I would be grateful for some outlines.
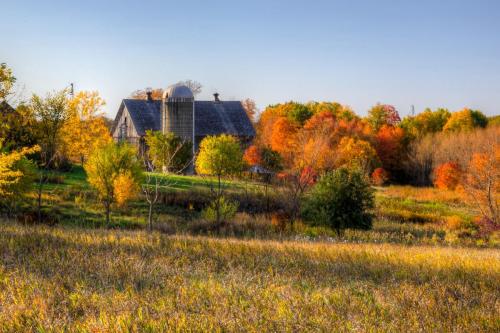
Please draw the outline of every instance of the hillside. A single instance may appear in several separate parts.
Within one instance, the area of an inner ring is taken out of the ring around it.
[[[153,330],[230,331],[334,331],[338,330],[371,331],[498,331],[500,327],[499,295],[500,291],[500,252],[494,248],[486,250],[419,246],[356,244],[333,244],[224,239],[181,236],[150,235],[141,231],[92,230],[64,227],[31,227],[0,223],[0,317],[0,332],[61,330],[82,331],[149,331]]]

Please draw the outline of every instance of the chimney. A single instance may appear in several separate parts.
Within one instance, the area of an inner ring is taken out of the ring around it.
[[[213,94],[214,98],[214,102],[219,103],[220,101],[219,97],[219,93],[215,93]]]
[[[153,101],[152,94],[153,93],[152,88],[146,88],[147,101]]]

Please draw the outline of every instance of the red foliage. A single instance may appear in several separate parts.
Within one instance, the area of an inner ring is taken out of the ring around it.
[[[381,168],[376,168],[373,172],[371,176],[372,183],[375,185],[380,186],[384,185],[388,180],[389,179],[389,175],[387,171],[385,169]]]
[[[383,109],[386,114],[386,123],[393,126],[397,124],[401,121],[398,111],[396,110],[394,106],[390,105],[383,105]]]
[[[401,162],[403,159],[403,145],[402,141],[404,138],[404,132],[402,128],[385,125],[384,124],[377,134],[376,139],[377,143],[376,150],[384,169],[389,170],[392,174],[392,171],[397,170],[401,168]]]
[[[300,183],[307,186],[314,185],[318,176],[316,171],[312,168],[312,167],[308,166],[304,168],[303,168],[300,175]]]
[[[457,186],[459,184],[462,173],[460,168],[458,164],[453,162],[450,162],[439,165],[434,171],[435,178],[434,180],[434,184],[437,188],[450,190],[454,190]]]
[[[261,165],[262,161],[260,149],[255,145],[251,145],[251,146],[247,148],[244,154],[243,158],[246,163],[251,166],[260,165]]]

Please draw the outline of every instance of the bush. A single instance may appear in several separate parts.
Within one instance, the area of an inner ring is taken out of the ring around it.
[[[333,229],[339,234],[346,228],[361,229],[370,229],[372,225],[372,214],[368,211],[374,207],[374,196],[373,191],[361,172],[344,168],[340,168],[323,176],[314,187],[305,202],[303,213],[304,218],[312,224],[322,225],[326,225]]]
[[[386,170],[382,168],[376,168],[373,172],[371,176],[371,180],[373,184],[377,186],[381,186],[385,184],[388,180],[389,178],[389,176]]]
[[[454,190],[458,185],[460,181],[461,173],[462,175],[460,168],[458,164],[453,162],[449,162],[439,165],[434,171],[434,184],[437,188],[441,189]]]
[[[224,196],[222,196],[210,202],[209,206],[204,209],[203,213],[203,217],[207,220],[213,222],[225,221],[226,222],[232,219],[235,215],[237,211],[238,207],[238,203],[236,202],[227,200]]]

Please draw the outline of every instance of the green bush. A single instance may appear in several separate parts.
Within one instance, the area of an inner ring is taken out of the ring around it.
[[[237,211],[238,207],[238,203],[236,202],[227,200],[224,196],[222,196],[212,201],[204,210],[203,213],[203,217],[207,220],[212,222],[227,221],[231,220],[235,215]],[[219,212],[219,217],[217,216],[217,212]],[[217,210],[217,206],[220,208]]]
[[[339,234],[346,228],[359,229],[370,229],[372,226],[372,215],[370,211],[374,206],[374,198],[373,191],[361,172],[344,168],[340,168],[321,177],[310,193],[306,198],[303,208],[303,217],[310,223],[316,225],[326,225],[333,229]]]

